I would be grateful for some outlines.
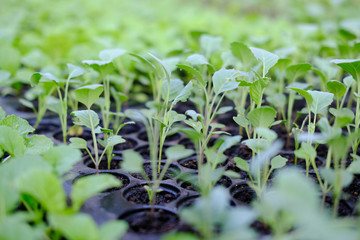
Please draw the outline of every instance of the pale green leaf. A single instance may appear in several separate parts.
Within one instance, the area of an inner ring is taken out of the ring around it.
[[[71,79],[82,75],[87,71],[84,68],[68,63],[67,65],[69,74],[68,78]]]
[[[307,92],[312,96],[313,100],[311,107],[311,112],[315,113],[313,114],[317,114],[319,113],[326,108],[332,103],[334,94],[326,92],[316,91],[308,90]]]
[[[19,135],[25,136],[29,133],[33,132],[35,130],[26,120],[21,118],[14,115],[8,115],[0,121],[0,126],[7,126],[19,132],[21,134]]]
[[[17,130],[11,128],[7,126],[0,126],[0,133],[1,131],[0,138],[0,146],[4,151],[8,152],[11,156],[15,156],[22,155],[25,151],[25,143],[24,139]]]
[[[233,117],[233,120],[240,126],[246,128],[248,127],[250,123],[248,119],[244,116],[239,114],[235,117]]]
[[[110,136],[107,140],[106,143],[108,147],[114,146],[118,144],[123,143],[126,141],[125,139],[118,135],[112,135],[114,136]]]
[[[217,36],[211,36],[206,34],[202,34],[200,38],[200,42],[201,54],[202,52],[205,56],[209,56],[214,53],[221,49],[222,38]]]
[[[334,80],[331,80],[327,82],[327,88],[330,92],[334,94],[335,98],[339,99],[344,96],[346,92],[346,88],[345,85],[338,81]]]
[[[181,91],[175,98],[176,99],[174,99],[172,104],[174,105],[178,102],[180,102],[178,101],[184,102],[190,97],[193,84],[192,85],[192,81],[190,81]]]
[[[290,82],[295,82],[298,78],[304,76],[310,69],[311,71],[312,66],[309,64],[295,64],[297,65],[293,65],[289,66],[286,70],[286,73],[287,77]]]
[[[70,143],[69,147],[70,146],[71,146],[75,148],[81,149],[85,149],[87,148],[87,144],[86,140],[85,140],[81,138],[75,137],[73,137],[69,139]]]
[[[203,55],[199,54],[195,54],[197,53],[193,54],[187,57],[186,62],[190,63],[192,65],[205,65],[209,64],[209,63],[206,58]]]
[[[176,146],[171,146],[166,149],[165,152],[167,159],[169,159],[172,161],[173,161],[189,157],[194,154],[194,150],[192,149],[187,149],[182,145],[174,145]]]
[[[266,106],[258,108],[252,110],[247,116],[247,118],[252,126],[255,128],[261,127],[268,128],[274,121],[276,116],[276,112],[273,108]]]
[[[99,117],[97,113],[91,110],[90,111],[86,110],[78,110],[80,111],[75,111],[70,114],[75,117],[74,122],[74,124],[81,126],[85,126],[91,129],[91,120],[95,129],[98,126],[99,122]],[[89,115],[90,113],[90,117]]]
[[[332,185],[335,185],[341,178],[340,184],[341,188],[343,188],[347,186],[352,182],[353,178],[353,174],[343,169],[339,169],[338,171],[333,170],[335,169],[327,168],[321,168],[320,171],[320,175],[327,181]]]
[[[123,161],[121,164],[121,168],[130,173],[141,173],[143,170],[143,160],[142,156],[138,153],[134,151],[130,150],[128,150],[123,153]]]
[[[164,81],[161,89],[161,96],[164,101],[171,101],[175,99],[181,92],[184,87],[184,84],[182,80],[178,79],[170,79],[170,89],[168,89],[168,82],[166,81]],[[169,96],[167,96],[168,92],[169,90]],[[169,97],[168,99],[166,98]]]
[[[235,162],[237,167],[242,170],[246,172],[249,172],[250,168],[249,170],[249,165],[247,161],[239,157],[234,157],[234,162]]]
[[[38,155],[43,153],[47,151],[52,148],[54,144],[51,140],[51,139],[47,137],[44,135],[34,135],[29,138],[27,138],[25,139],[26,147],[25,154],[29,154]]]
[[[91,85],[87,85],[79,88],[75,90],[75,94],[76,100],[82,103],[89,108],[98,100],[100,96],[103,91],[103,86],[99,84],[93,84]]]
[[[61,212],[65,209],[66,205],[66,196],[64,191],[62,187],[62,184],[59,180],[56,175],[49,171],[42,169],[35,169],[19,177],[17,182],[17,186],[20,192],[28,194],[35,198],[48,212]]]
[[[279,155],[277,155],[277,156],[271,159],[271,168],[273,169],[277,169],[281,168],[285,166],[287,161],[289,160]]]
[[[116,220],[112,220],[114,221],[109,221],[101,225],[99,232],[102,239],[103,240],[116,240],[121,239],[123,235],[127,232],[128,228],[128,224],[126,221]]]
[[[102,50],[99,54],[99,58],[104,61],[108,61],[110,62],[114,60],[116,58],[126,53],[127,51],[123,49],[105,49],[107,50]]]
[[[262,49],[253,47],[250,47],[250,49],[258,61],[260,61],[262,64],[263,71],[262,72],[263,77],[265,77],[265,76],[272,67],[276,64],[279,59],[279,58],[277,55]]]
[[[120,187],[122,184],[116,177],[111,174],[105,173],[99,174],[94,174],[81,177],[76,179],[72,187],[71,197],[72,203],[72,208],[77,212],[86,200],[107,189],[115,187]]]
[[[201,86],[205,87],[206,85],[206,83],[203,78],[200,72],[196,69],[191,66],[182,64],[178,65],[177,65],[179,69],[186,71],[189,74],[196,80],[201,84]]]
[[[236,77],[238,76],[239,72],[233,69],[219,69],[221,70],[215,72],[212,78],[213,86],[215,93],[218,94],[228,91],[232,90],[238,87],[239,83],[240,82],[236,81]]]

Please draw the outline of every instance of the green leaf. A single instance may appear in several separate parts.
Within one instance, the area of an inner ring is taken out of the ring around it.
[[[21,98],[20,97],[19,101],[22,105],[26,107],[34,110],[35,112],[36,110],[34,106],[33,103],[25,99]]]
[[[173,101],[172,105],[174,105],[178,102],[180,102],[178,101],[184,102],[190,97],[193,84],[191,80],[181,91],[175,98]]]
[[[305,98],[306,101],[309,107],[312,105],[313,101],[312,95],[308,92],[302,89],[298,88],[291,88],[289,89],[293,90],[298,93]]]
[[[72,121],[74,121],[74,124],[81,126],[85,126],[91,129],[91,128],[90,116],[93,124],[95,129],[98,126],[99,122],[99,117],[97,113],[92,110],[90,110],[90,115],[89,117],[89,111],[87,110],[80,110],[78,111],[74,111],[70,114],[72,115],[76,118]]]
[[[88,108],[89,108],[98,100],[100,96],[103,91],[103,86],[99,84],[91,84],[93,85],[89,85],[81,87],[75,90],[75,94],[76,100],[82,103]]]
[[[270,143],[274,142],[277,138],[278,136],[275,131],[272,130],[267,128],[261,127],[257,127],[259,128],[255,128],[255,131],[257,135],[265,139]]]
[[[28,194],[35,198],[48,212],[61,212],[65,209],[66,205],[66,196],[61,183],[57,177],[52,172],[42,169],[35,169],[21,176],[17,182],[17,186],[20,192]]]
[[[202,52],[205,56],[209,56],[213,53],[217,52],[221,47],[222,38],[220,37],[211,36],[206,34],[202,34],[200,38],[200,42],[201,54]]]
[[[65,214],[50,214],[49,219],[50,225],[55,229],[59,231],[66,239],[73,240],[96,240],[100,239],[100,237],[96,224],[90,215],[82,213],[78,213],[73,215]]]
[[[16,156],[21,155],[25,152],[25,143],[24,139],[17,130],[11,128],[7,126],[0,126],[0,133],[1,131],[0,138],[0,147],[7,152],[12,156]]]
[[[99,72],[103,69],[107,68],[109,65],[110,67],[111,61],[97,60],[85,60],[83,61],[82,62],[82,63],[87,65],[94,69],[94,70]]]
[[[186,62],[190,63],[192,65],[205,65],[209,64],[209,63],[206,58],[203,55],[199,54],[195,54],[197,53],[193,54],[187,57]]]
[[[347,168],[346,170],[351,173],[354,174],[360,174],[360,162],[357,158],[357,160],[355,160],[352,162],[351,163]]]
[[[31,226],[22,219],[21,219],[14,214],[9,216],[8,216],[0,220],[0,239],[7,240],[23,239],[32,240],[37,240],[42,238],[42,232],[38,229],[32,226]]]
[[[144,123],[146,125],[148,121],[147,120],[147,119],[141,111],[133,109],[127,109],[125,112],[125,116],[135,121],[138,121]]]
[[[352,76],[348,76],[344,78],[343,81],[346,87],[349,88],[350,88],[354,81],[355,81],[353,77]]]
[[[262,151],[268,147],[269,142],[265,139],[259,138],[261,139],[248,139],[243,141],[242,143],[249,147],[253,152],[258,153]]]
[[[316,91],[308,90],[307,92],[312,96],[313,100],[311,107],[311,112],[315,113],[313,114],[317,114],[319,113],[326,108],[332,103],[334,94],[326,92]]]
[[[109,148],[109,146],[111,147],[121,143],[124,143],[126,140],[120,136],[118,135],[112,135],[114,136],[110,136],[107,140],[106,143]]]
[[[130,150],[128,150],[123,153],[123,159],[124,159],[121,165],[121,168],[130,173],[139,173],[143,172],[143,160],[142,156],[138,153],[134,151]]]
[[[203,118],[203,116],[202,115],[197,113],[193,110],[187,110],[185,113],[186,115],[191,117],[194,121],[202,120]]]
[[[336,117],[335,122],[335,126],[340,128],[344,127],[352,122],[355,116],[354,117],[354,112],[349,109],[345,108],[339,109],[330,108],[329,111],[330,113]]]
[[[327,82],[327,88],[330,92],[334,94],[335,98],[339,99],[344,96],[346,92],[346,88],[345,85],[338,81],[334,80],[331,80]]]
[[[276,112],[273,108],[266,106],[258,108],[252,110],[247,116],[247,118],[252,126],[255,128],[261,127],[265,128],[269,128],[269,127],[274,121],[276,116]]]
[[[246,128],[248,127],[250,123],[248,119],[244,116],[239,114],[235,117],[233,117],[233,120],[240,126]]]
[[[60,145],[52,148],[44,153],[43,154],[43,159],[47,161],[54,169],[56,173],[60,176],[65,173],[72,169],[73,164],[81,160],[81,153],[79,150],[66,145]]]
[[[250,96],[253,101],[258,105],[260,104],[262,100],[263,88],[262,83],[261,85],[261,80],[258,80],[254,82],[250,85]]]
[[[222,107],[221,107],[218,109],[216,114],[219,115],[226,113],[232,110],[234,108],[231,106],[224,106]]]
[[[314,147],[309,143],[303,142],[301,145],[300,149],[295,150],[294,153],[296,157],[307,160],[314,160],[317,154],[317,153]]]
[[[43,80],[47,82],[52,82],[56,84],[60,83],[60,81],[54,76],[50,73],[46,73],[36,72],[31,77],[30,82],[32,86],[35,86],[39,84],[41,79],[45,79]]]
[[[287,161],[289,160],[279,155],[275,156],[277,157],[272,158],[271,163],[271,168],[273,169],[277,169],[281,168],[285,166]]]
[[[7,126],[13,129],[18,131],[22,136],[26,136],[29,133],[33,132],[35,130],[26,120],[21,118],[14,115],[8,115],[8,116],[4,118],[0,121],[0,125],[3,126]]]
[[[297,78],[298,78],[305,75],[310,69],[311,71],[312,66],[309,64],[295,64],[297,65],[293,65],[289,66],[286,70],[286,73],[287,77],[290,82],[296,82]]]
[[[224,152],[228,149],[237,144],[238,143],[240,143],[242,136],[225,136],[223,137],[224,141],[220,146],[218,149],[218,154],[222,154]]]
[[[114,59],[126,53],[127,51],[123,49],[105,49],[107,50],[102,50],[99,54],[99,58],[104,61],[112,62]]]
[[[360,78],[360,59],[333,59],[335,60],[331,60],[331,62],[336,64],[342,68],[345,71],[352,75],[353,78],[358,81]]]
[[[84,68],[68,63],[67,65],[69,74],[68,78],[71,79],[82,75],[87,71]]]
[[[85,140],[81,138],[75,137],[73,137],[69,139],[70,143],[70,145],[69,146],[80,149],[85,149],[87,148],[87,144],[86,140]]]
[[[0,105],[0,121],[4,119],[6,117],[6,113]]]
[[[168,82],[166,81],[163,82],[161,89],[161,96],[164,101],[171,101],[175,99],[181,92],[184,87],[184,84],[182,80],[178,79],[170,79],[170,86],[169,95],[169,99],[167,99],[168,87]]]
[[[265,77],[265,76],[272,67],[276,64],[279,59],[279,58],[277,55],[262,49],[253,47],[250,47],[250,49],[256,58],[256,59],[262,63],[263,70],[262,72],[262,76]]]
[[[235,162],[237,167],[242,170],[246,172],[249,172],[250,168],[249,169],[249,165],[247,161],[239,157],[234,157],[234,162]]]
[[[188,65],[180,64],[178,65],[177,65],[179,69],[183,70],[190,74],[193,78],[199,82],[201,86],[205,87],[206,86],[206,82],[204,81],[202,76],[200,72],[196,69]]]
[[[21,55],[20,51],[16,48],[4,43],[4,41],[3,40],[0,49],[0,69],[9,71],[13,74],[17,73],[15,72],[19,69],[21,62]],[[3,28],[3,31],[6,31],[6,28]]]
[[[214,90],[216,94],[220,94],[220,93],[232,90],[238,87],[239,83],[236,79],[237,76],[239,72],[233,69],[227,70],[229,69],[219,69],[221,70],[215,72],[212,78],[213,86]]]
[[[122,184],[116,177],[111,174],[105,173],[99,174],[94,174],[81,177],[76,179],[72,187],[71,197],[72,203],[72,207],[76,213],[77,212],[86,200],[107,189],[115,187],[120,187]]]
[[[52,96],[49,96],[47,99],[46,104],[47,108],[51,111],[57,113],[59,115],[63,114],[62,113],[62,108],[61,103],[59,99]]]
[[[54,144],[51,140],[51,139],[47,137],[44,135],[34,135],[29,138],[26,138],[25,141],[26,147],[25,154],[39,155],[47,151],[52,148]]]
[[[187,149],[182,145],[177,145],[169,147],[165,150],[166,158],[172,161],[173,161],[189,157],[194,154],[194,150],[192,149]]]
[[[231,42],[230,48],[233,55],[240,60],[243,65],[248,65],[254,62],[255,60],[254,56],[250,49],[244,44],[240,42],[233,42],[232,44]]]
[[[123,235],[127,232],[128,226],[127,222],[126,221],[116,220],[112,220],[114,221],[109,221],[101,225],[100,230],[100,235],[103,240],[116,240],[121,239]]]
[[[321,168],[320,170],[320,174],[324,179],[324,180],[328,181],[331,185],[335,185],[337,181],[337,180],[341,178],[340,186],[343,188],[347,186],[352,183],[353,178],[353,174],[343,169],[339,169],[338,171],[333,170],[335,169],[327,168]]]

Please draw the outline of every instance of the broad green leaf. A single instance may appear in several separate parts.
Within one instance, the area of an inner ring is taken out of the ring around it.
[[[315,159],[315,158],[317,154],[315,148],[309,143],[303,142],[301,145],[300,149],[295,150],[294,153],[297,157],[302,159],[309,160]]]
[[[66,145],[60,145],[52,148],[44,153],[43,154],[43,159],[47,161],[54,169],[56,173],[60,176],[65,173],[72,169],[73,164],[81,160],[81,153],[79,150]]]
[[[202,76],[200,72],[196,69],[188,65],[180,64],[178,65],[177,65],[179,69],[186,71],[189,74],[196,80],[201,84],[201,86],[205,87],[206,86],[206,82],[204,81]]]
[[[219,115],[226,113],[232,110],[234,108],[231,106],[224,106],[222,107],[221,107],[218,109],[216,114]]]
[[[218,154],[222,154],[224,152],[228,149],[237,144],[238,143],[240,143],[242,136],[225,136],[223,137],[224,141],[220,146],[218,149]]]
[[[272,130],[267,128],[261,127],[257,127],[259,128],[255,128],[255,131],[257,135],[265,139],[270,143],[274,142],[277,138],[278,136],[275,131]]]
[[[0,146],[4,151],[8,152],[11,156],[15,156],[22,155],[25,151],[25,143],[24,139],[17,130],[11,128],[7,126],[0,126],[0,133],[1,131],[0,138]]]
[[[338,81],[334,80],[331,80],[327,82],[327,88],[330,92],[334,94],[335,98],[339,99],[344,96],[346,92],[346,88],[345,85]]]
[[[25,239],[30,240],[37,240],[42,238],[42,231],[39,231],[39,229],[29,225],[25,220],[19,218],[14,214],[9,216],[8,216],[0,220],[0,239],[5,240]]]
[[[352,76],[348,76],[344,78],[343,81],[346,87],[349,88],[350,88],[354,81],[355,81],[353,77]]]
[[[74,111],[70,114],[73,115],[75,117],[74,122],[74,124],[81,126],[85,126],[91,129],[91,121],[92,119],[92,122],[95,129],[98,126],[99,122],[99,117],[97,113],[91,110],[90,111],[86,110],[80,110],[78,111]],[[90,113],[90,117],[89,115]],[[91,120],[89,119],[91,118]]]
[[[352,75],[353,78],[358,81],[360,78],[360,59],[335,59],[331,61],[331,62],[336,64],[342,68],[345,71]]]
[[[250,168],[249,170],[249,165],[247,161],[239,157],[234,157],[234,162],[235,162],[237,167],[242,170],[246,172],[249,172]]]
[[[311,112],[315,113],[313,114],[317,114],[319,113],[326,108],[332,103],[334,94],[326,92],[316,91],[308,90],[307,92],[312,96],[313,100],[311,107]]]
[[[118,135],[112,135],[114,136],[110,136],[107,140],[106,143],[108,147],[114,146],[118,144],[123,143],[126,141],[125,139]]]
[[[123,161],[121,164],[121,168],[130,173],[141,173],[143,170],[143,160],[142,156],[138,153],[134,151],[130,150],[128,150],[123,153]]]
[[[0,47],[0,69],[8,71],[12,73],[14,75],[19,68],[21,63],[21,55],[20,51],[16,48],[10,45],[6,44],[2,41],[2,43]],[[7,28],[1,28],[3,29],[2,31]]]
[[[269,128],[269,127],[274,121],[276,116],[276,112],[273,108],[266,106],[258,108],[252,110],[247,116],[247,118],[252,126],[255,128],[261,127],[265,128]]]
[[[71,79],[82,75],[87,71],[84,68],[68,63],[67,65],[69,74],[68,78]]]
[[[320,170],[320,174],[324,179],[324,180],[328,181],[331,185],[335,185],[339,178],[340,179],[341,179],[340,185],[342,189],[343,188],[347,186],[352,182],[353,178],[353,174],[343,169],[339,169],[338,171],[333,170],[335,169],[327,168],[321,168]]]
[[[34,110],[35,112],[36,110],[32,102],[22,98],[20,98],[19,101],[22,105],[26,107]]]
[[[7,126],[13,129],[18,131],[22,136],[26,136],[27,134],[32,132],[35,130],[26,120],[21,118],[14,115],[8,115],[0,121],[0,126]]]
[[[243,141],[242,143],[249,147],[253,152],[258,153],[264,150],[268,147],[269,142],[265,139],[259,138],[261,139],[248,139]]]
[[[121,239],[123,235],[127,232],[128,228],[128,223],[125,221],[117,220],[113,220],[105,223],[100,226],[100,230],[99,231],[100,235],[103,240],[116,240]]]
[[[213,86],[214,90],[216,94],[220,94],[220,93],[232,90],[238,87],[239,83],[236,79],[237,76],[239,72],[233,69],[230,70],[226,69],[219,69],[221,70],[215,72],[212,78]]]
[[[250,123],[248,119],[244,116],[239,114],[235,117],[233,117],[233,120],[240,126],[246,128],[248,127]]]
[[[190,63],[192,65],[205,65],[209,64],[209,63],[206,58],[203,55],[199,54],[195,54],[197,53],[193,54],[187,57],[186,62]]]
[[[335,122],[336,127],[340,127],[341,128],[351,123],[352,123],[353,120],[355,116],[354,117],[354,112],[349,109],[345,108],[339,109],[330,108],[329,111],[330,113],[336,117]]]
[[[182,145],[177,145],[169,147],[165,150],[166,157],[172,161],[173,161],[189,157],[194,154],[194,150],[192,149],[187,149]]]
[[[192,85],[192,81],[190,81],[181,91],[175,98],[173,101],[172,105],[174,105],[178,102],[180,102],[178,101],[184,102],[190,97],[193,84]]]
[[[233,42],[232,44],[231,42],[230,48],[233,55],[240,60],[243,65],[248,66],[248,65],[253,63],[255,60],[254,56],[250,49],[244,44],[240,42]]]
[[[66,239],[73,240],[96,240],[100,239],[100,236],[96,224],[90,215],[82,213],[77,213],[73,215],[67,214],[50,214],[49,217],[50,226],[60,232]]]
[[[186,136],[193,137],[194,140],[195,139],[200,140],[198,139],[201,135],[202,126],[201,122],[193,119],[189,119],[191,120],[184,120],[184,124],[185,123],[189,126],[193,128],[196,132],[183,130],[184,133],[188,135]]]
[[[135,121],[138,121],[144,123],[146,126],[147,122],[147,119],[141,111],[133,109],[127,109],[125,112],[125,116]]]
[[[60,83],[59,79],[58,79],[50,73],[46,73],[36,72],[31,77],[30,81],[32,86],[35,86],[39,84],[42,78],[45,81],[53,82],[57,84]]]
[[[347,168],[346,170],[351,173],[354,174],[360,174],[360,161],[358,160],[354,160]]]
[[[250,85],[250,96],[253,101],[258,105],[261,103],[262,99],[263,89],[263,85],[261,84],[261,80],[258,80],[254,82]]]
[[[26,138],[25,141],[26,147],[25,154],[39,155],[47,151],[52,148],[54,144],[51,140],[51,139],[47,137],[44,135],[34,135],[29,138]]]
[[[72,207],[76,213],[77,212],[86,200],[107,189],[115,187],[120,187],[122,184],[116,177],[110,174],[104,173],[94,174],[81,177],[76,179],[72,187],[71,197],[72,203]]]
[[[203,119],[203,116],[202,115],[197,113],[193,110],[187,110],[185,113],[186,115],[191,117],[194,121],[197,121]]]
[[[82,103],[89,108],[97,101],[103,91],[103,86],[99,84],[92,84],[94,85],[89,85],[81,87],[75,90],[75,94],[76,100]]]
[[[47,99],[46,105],[49,110],[58,114],[59,115],[63,114],[62,113],[62,108],[61,103],[59,99],[52,96],[49,96]]]
[[[277,155],[277,156],[271,159],[271,168],[273,169],[277,169],[281,168],[285,166],[287,161],[289,160],[279,155]]]
[[[293,90],[298,93],[305,98],[306,101],[309,107],[312,106],[313,101],[313,97],[312,96],[308,91],[298,88],[291,88],[289,89]]]
[[[66,196],[64,191],[62,187],[62,184],[59,180],[56,175],[49,171],[41,169],[35,169],[21,176],[17,182],[17,186],[20,192],[28,194],[35,198],[48,212],[61,212],[65,209],[66,205]]]
[[[200,36],[200,45],[201,51],[205,56],[209,56],[215,52],[216,52],[221,49],[222,38],[220,37],[211,36],[206,34]]]
[[[310,69],[311,71],[312,66],[309,64],[295,64],[297,65],[293,65],[289,66],[286,70],[286,73],[287,77],[290,82],[295,82],[299,77],[304,76]]]
[[[250,47],[250,49],[258,61],[260,61],[262,64],[263,71],[262,72],[262,76],[265,77],[269,70],[276,64],[279,59],[279,58],[277,55],[262,49],[253,47]]]
[[[104,61],[112,61],[116,58],[126,53],[127,51],[123,49],[105,49],[107,50],[102,50],[99,54],[99,58]]]
[[[99,72],[103,69],[107,68],[109,65],[110,67],[111,61],[99,60],[85,60],[83,61],[82,62],[82,63],[89,66],[94,69],[94,70]]]
[[[182,80],[178,79],[170,79],[170,89],[168,89],[168,82],[166,81],[163,82],[161,89],[161,96],[164,101],[171,101],[175,99],[181,92],[184,87],[184,84]],[[167,99],[167,96],[169,90],[169,99]]]

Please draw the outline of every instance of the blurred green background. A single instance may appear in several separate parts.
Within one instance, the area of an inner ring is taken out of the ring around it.
[[[198,37],[204,33],[223,37],[222,45],[227,47],[230,42],[241,41],[250,46],[261,47],[270,51],[277,50],[279,55],[294,47],[298,53],[294,57],[301,61],[307,61],[314,56],[337,56],[340,41],[358,41],[360,34],[360,23],[359,18],[360,0],[253,0],[249,1],[235,0],[203,0],[199,1],[183,0],[135,0],[129,1],[115,0],[2,0],[0,4],[0,69],[11,73],[13,79],[23,81],[34,71],[48,70],[60,74],[66,63],[78,64],[85,59],[96,59],[99,51],[108,48],[120,48],[137,52],[152,52],[161,58],[174,54],[177,50],[186,51],[198,51]]]

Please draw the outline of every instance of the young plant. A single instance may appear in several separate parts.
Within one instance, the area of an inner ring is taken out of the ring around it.
[[[101,94],[103,90],[103,86],[98,84],[94,84],[81,87],[75,90],[76,99],[80,102],[86,106],[87,110],[74,111],[71,113],[75,118],[74,124],[78,125],[83,126],[90,128],[92,136],[94,152],[94,158],[87,147],[87,144],[85,140],[80,138],[71,138],[70,141],[73,146],[81,149],[85,149],[88,153],[95,166],[97,174],[99,172],[99,165],[104,155],[108,149],[112,149],[115,145],[125,142],[125,139],[118,135],[112,135],[101,142],[104,148],[104,150],[99,157],[98,141],[95,135],[102,132],[101,128],[99,125],[100,122],[97,113],[91,110],[91,106],[97,101]],[[110,165],[110,161],[108,161],[108,166]],[[108,132],[106,128],[104,131]]]
[[[67,64],[68,69],[69,73],[67,80],[60,80],[51,74],[49,73],[42,73],[38,72],[33,74],[32,79],[37,82],[48,82],[48,84],[53,84],[56,89],[59,98],[56,98],[49,96],[46,103],[47,108],[52,111],[58,114],[60,121],[62,129],[63,143],[65,144],[67,140],[68,132],[67,128],[68,106],[69,87],[70,83],[75,82],[74,78],[78,77],[82,75],[86,72],[83,68],[76,66],[72,64]]]

